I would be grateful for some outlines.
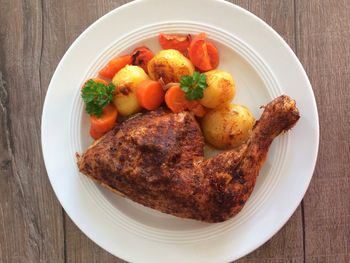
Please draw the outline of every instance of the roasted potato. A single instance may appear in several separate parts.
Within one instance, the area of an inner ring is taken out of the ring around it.
[[[235,94],[235,83],[230,73],[220,70],[213,70],[205,73],[207,77],[207,82],[208,86],[204,91],[204,97],[200,101],[202,105],[208,108],[215,108],[230,101],[234,98]]]
[[[209,111],[202,120],[201,125],[204,135],[206,141],[212,145],[220,149],[224,149],[233,148],[239,146],[245,142],[249,137],[253,128],[255,121],[253,114],[244,106],[233,104],[227,104],[216,109]]]
[[[156,80],[162,78],[165,84],[172,82],[179,82],[183,75],[192,75],[194,71],[194,67],[190,60],[183,55],[179,51],[172,49],[163,50],[158,53],[149,61],[148,66],[148,72],[151,79]]]
[[[136,95],[136,88],[138,84],[144,80],[149,79],[148,75],[144,71],[141,67],[137,66],[128,65],[123,68],[114,76],[112,81],[116,88],[113,100],[113,102],[117,109],[119,114],[123,116],[129,116],[141,110],[141,108],[138,102]]]

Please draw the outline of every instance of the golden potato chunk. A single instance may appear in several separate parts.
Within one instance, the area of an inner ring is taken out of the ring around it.
[[[220,70],[213,70],[205,73],[207,77],[206,81],[208,86],[204,91],[204,97],[200,101],[202,105],[208,108],[215,108],[227,102],[231,102],[235,95],[235,83],[230,73]]]
[[[121,116],[129,116],[140,111],[141,109],[136,96],[136,89],[138,84],[144,80],[149,79],[148,75],[144,71],[141,67],[137,66],[128,65],[123,68],[114,76],[112,81],[116,88],[113,100],[113,102]]]
[[[212,110],[206,114],[202,120],[201,125],[203,132],[205,138],[207,142],[216,147],[220,149],[226,149],[230,148],[237,147],[244,143],[249,137],[255,122],[254,116],[249,109],[244,106],[233,104],[228,104],[213,110]]]
[[[183,55],[179,51],[171,49],[166,49],[168,50],[163,50],[158,53],[149,61],[148,66],[148,72],[151,79],[156,80],[162,78],[165,84],[172,82],[179,82],[182,76],[187,75],[192,75],[194,71],[194,67],[190,60]]]

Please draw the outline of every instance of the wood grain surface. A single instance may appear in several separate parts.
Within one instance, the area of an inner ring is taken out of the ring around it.
[[[59,61],[69,46],[82,31],[100,16],[129,1],[115,0],[0,0],[0,262],[59,262],[105,263],[125,262],[113,256],[97,246],[80,231],[63,211],[54,194],[50,185],[43,162],[40,141],[40,127],[42,107],[49,81]],[[350,262],[350,84],[350,0],[234,0],[229,1],[246,8],[270,24],[291,46],[304,65],[314,89],[318,107],[321,132],[319,154],[313,179],[302,203],[288,222],[276,235],[261,247],[237,262]]]

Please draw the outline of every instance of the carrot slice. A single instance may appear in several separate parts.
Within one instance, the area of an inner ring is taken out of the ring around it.
[[[178,113],[185,110],[187,107],[187,102],[188,102],[185,96],[185,92],[181,90],[182,89],[178,86],[171,86],[173,87],[169,88],[165,95],[165,100],[166,104],[171,111],[175,113]]]
[[[99,72],[100,75],[106,78],[112,79],[117,72],[121,69],[127,65],[132,63],[132,57],[129,55],[125,55],[127,56],[123,56],[115,58],[108,62],[108,64],[102,69]]]
[[[108,85],[108,82],[105,80],[101,78],[91,78],[91,80],[95,81],[95,82],[105,84],[103,85]],[[83,89],[87,81],[89,81],[90,79],[86,81],[82,87]]]
[[[173,87],[169,88],[165,95],[165,100],[166,104],[171,111],[175,113],[178,113],[187,110],[191,111],[195,116],[199,117],[203,117],[206,113],[206,109],[196,100],[190,101],[186,99],[185,92],[181,90],[182,89],[178,86],[171,86]]]
[[[218,67],[219,63],[219,55],[218,50],[215,45],[211,42],[206,41],[207,51],[210,59],[211,69],[214,69]]]
[[[94,129],[93,128],[91,125],[90,130],[90,136],[95,140],[97,140],[102,137],[105,133],[99,132]]]
[[[198,100],[195,100],[191,101],[187,101],[186,104],[187,109],[191,111],[195,116],[200,117],[204,117],[205,113],[206,115],[206,111],[205,109],[200,103]]]
[[[98,83],[105,84],[103,85],[108,85],[108,82],[105,80],[101,78],[92,78],[92,80]]]
[[[214,44],[206,40],[206,34],[204,33],[199,33],[193,40],[189,48],[189,55],[190,59],[197,69],[201,71],[208,71],[213,69],[217,67],[219,63],[219,56],[218,51]]]
[[[117,114],[117,109],[111,104],[110,104],[103,108],[103,112],[101,116],[99,117],[93,115],[91,116],[90,117],[91,126],[96,132],[105,133],[112,129],[114,126],[116,122],[118,113]]]
[[[191,42],[191,36],[190,34],[186,35],[165,34],[163,34],[161,33],[159,36],[159,42],[163,49],[174,49],[180,51],[181,53],[185,53],[187,50]]]
[[[162,103],[164,99],[164,91],[161,85],[158,81],[148,80],[143,80],[137,87],[136,94],[138,101],[141,106],[142,107],[148,110],[154,110],[158,108]]]
[[[136,48],[132,53],[132,64],[138,66],[142,67],[146,73],[148,72],[147,65],[150,60],[154,57],[154,55],[152,51],[146,47],[138,47],[140,48]]]
[[[189,48],[189,55],[190,59],[192,62],[196,67],[197,68],[202,71],[207,71],[211,69],[210,59],[208,54],[207,47],[205,39],[206,36],[205,33],[201,33],[195,37],[191,43],[190,47]]]

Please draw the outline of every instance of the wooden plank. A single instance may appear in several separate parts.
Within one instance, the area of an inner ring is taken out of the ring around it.
[[[108,253],[108,252],[101,248],[83,234],[71,220],[67,215],[66,217],[66,248],[67,262],[82,263],[91,263],[89,262],[98,263],[121,263],[125,261],[114,256]]]
[[[249,9],[249,6],[250,0],[226,0],[226,1],[234,4],[246,9]]]
[[[0,262],[51,262],[53,258],[57,262],[64,262],[64,237],[62,211],[53,193],[46,174],[41,154],[40,131],[40,122],[43,99],[40,83],[40,65],[42,41],[42,14],[41,1],[12,1],[0,0],[1,11],[0,22],[0,123],[0,242]]]
[[[298,55],[306,69],[313,86],[318,106],[321,134],[318,161],[313,179],[304,199],[305,233],[305,262],[350,262],[350,180],[349,176],[350,166],[350,103],[350,73],[350,2],[346,0],[335,1],[329,0],[320,1],[316,0],[304,1],[296,0],[297,27],[298,31],[297,38],[297,45]]]
[[[303,238],[302,231],[301,212],[301,208],[299,207],[284,227],[273,237],[261,247],[240,260],[235,262],[244,263],[246,262],[251,263],[270,263],[285,262],[296,263],[303,262]]]
[[[299,206],[295,213],[284,227],[279,232],[260,248],[250,254],[237,262],[264,262],[268,263],[273,262],[303,262],[304,258],[303,243],[303,234],[302,211],[301,206]],[[251,0],[249,6],[248,10],[257,15],[274,28],[295,51],[294,3],[294,0],[287,0],[283,1],[277,0]]]

